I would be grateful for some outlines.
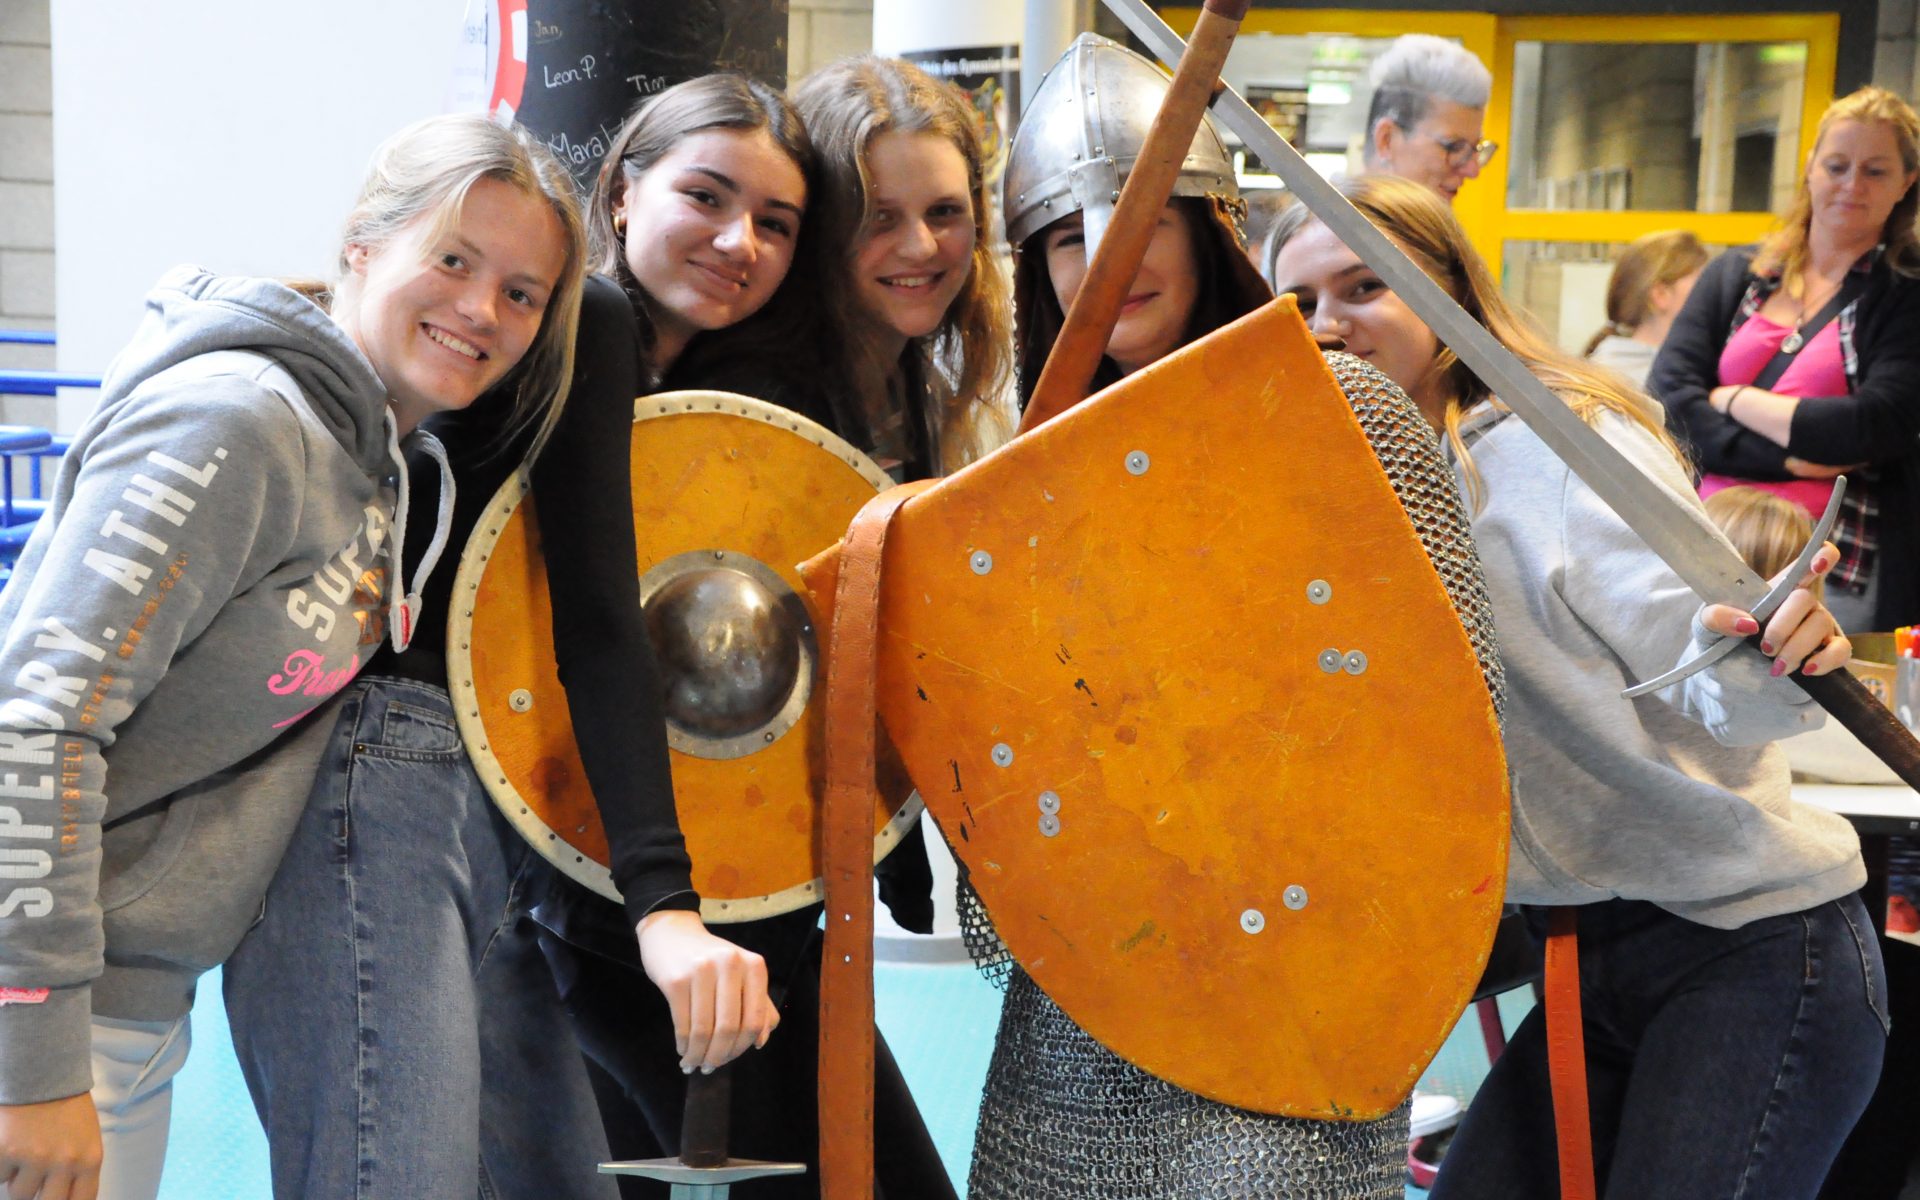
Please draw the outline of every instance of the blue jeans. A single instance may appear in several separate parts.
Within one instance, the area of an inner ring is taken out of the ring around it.
[[[581,1058],[525,911],[524,877],[534,855],[498,814],[465,755],[445,691],[410,681],[374,677],[355,683],[343,705],[295,838],[273,882],[263,916],[225,968],[225,998],[240,1062],[269,1138],[275,1195],[283,1200],[445,1200],[615,1197],[614,1181],[596,1172],[607,1148]]]
[[[1879,946],[1858,895],[1725,931],[1692,923],[1646,903],[1617,900],[1580,908],[1579,955],[1594,1156],[1601,1194],[1611,1200],[1810,1200],[1876,1085],[1887,1038],[1887,992]],[[1432,1200],[1528,1200],[1559,1195],[1542,1009],[1527,1016],[1476,1096],[1445,1158]]]

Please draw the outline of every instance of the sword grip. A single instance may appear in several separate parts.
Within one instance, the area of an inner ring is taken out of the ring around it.
[[[718,1067],[712,1074],[695,1073],[687,1077],[686,1094],[680,1143],[680,1162],[691,1167],[713,1167],[725,1164],[729,1160],[728,1141],[730,1120],[731,1064]]]
[[[1876,700],[1860,681],[1843,669],[1832,674],[1809,677],[1797,672],[1791,678],[1831,715],[1841,723],[1910,787],[1920,792],[1920,743],[1887,706]]]

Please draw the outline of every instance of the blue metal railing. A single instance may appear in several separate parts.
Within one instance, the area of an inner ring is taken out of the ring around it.
[[[30,426],[0,425],[0,580],[11,573],[12,566],[46,507],[43,467],[48,460],[58,461],[71,445],[71,438],[53,436],[48,430]],[[100,388],[100,377],[59,371],[0,370],[0,393],[20,395],[53,396],[63,387]],[[54,331],[0,330],[0,344],[56,346],[58,340]],[[14,497],[14,459],[28,460],[30,497]]]
[[[52,371],[24,370],[0,370],[0,393],[52,396],[62,387],[86,388],[99,388],[102,382],[100,377]]]

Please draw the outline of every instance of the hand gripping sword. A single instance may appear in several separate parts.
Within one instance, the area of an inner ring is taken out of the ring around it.
[[[1773,590],[1734,553],[1701,510],[1671,498],[1577,415],[1342,196],[1231,88],[1222,84],[1212,109],[1323,223],[1381,277],[1384,282],[1706,603],[1732,603],[1764,622],[1806,568],[1835,510],[1830,506],[1821,531]],[[1909,785],[1920,791],[1920,742],[1848,672],[1809,677],[1796,672],[1790,677]],[[1179,63],[1186,44],[1143,0],[1103,1],[1163,63]],[[1746,639],[1724,638],[1691,664],[1632,689],[1634,695],[1664,687],[1736,648],[1743,640],[1758,647],[1759,634]]]

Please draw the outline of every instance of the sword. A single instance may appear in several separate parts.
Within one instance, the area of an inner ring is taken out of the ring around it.
[[[727,1200],[732,1184],[762,1177],[805,1173],[806,1165],[730,1158],[726,1149],[730,1116],[731,1080],[730,1063],[709,1074],[697,1073],[688,1077],[681,1138],[681,1151],[678,1157],[601,1163],[600,1173],[648,1178],[671,1184],[670,1200]]]
[[[1731,549],[1702,510],[1673,500],[1573,411],[1342,196],[1231,88],[1222,83],[1213,110],[1323,223],[1365,262],[1516,414],[1706,602],[1736,604],[1762,622],[1792,588],[1798,574],[1784,576],[1784,586],[1773,590]],[[1916,790],[1920,790],[1920,742],[1848,672],[1810,678],[1796,671],[1791,678]],[[1143,0],[1103,0],[1106,5],[1163,63],[1178,63],[1186,44]],[[1703,667],[1714,652],[1729,653],[1718,644],[1678,674]],[[1816,541],[1803,552],[1799,572],[1812,557]],[[1757,648],[1758,634],[1745,640]]]

